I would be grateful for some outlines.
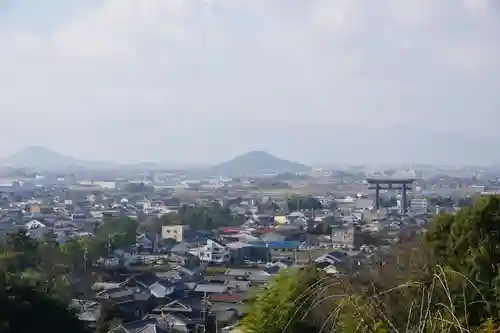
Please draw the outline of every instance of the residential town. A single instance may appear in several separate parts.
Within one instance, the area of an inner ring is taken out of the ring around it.
[[[29,176],[4,178],[1,188],[0,227],[3,240],[19,232],[39,241],[53,240],[63,248],[78,240],[104,239],[99,251],[87,246],[75,259],[81,270],[73,276],[75,288],[71,303],[79,318],[90,328],[96,328],[105,307],[111,304],[118,309],[120,322],[112,331],[119,332],[173,331],[178,332],[232,332],[248,310],[248,303],[281,268],[298,267],[312,261],[328,275],[349,274],[364,266],[377,264],[381,254],[396,242],[424,231],[428,220],[437,213],[446,211],[452,213],[478,196],[498,191],[496,179],[480,178],[478,174],[419,176],[412,169],[392,174],[351,172],[340,175],[324,170],[317,170],[311,174],[297,173],[237,177],[206,176],[191,180],[184,172],[147,171],[129,175],[129,179],[108,176],[100,181],[94,173],[93,180],[81,179],[74,175],[37,172]],[[386,189],[379,184],[374,191],[370,183],[389,184]],[[401,182],[408,182],[408,188],[396,187]]]
[[[0,0],[0,333],[500,333],[500,153],[500,0],[286,0]]]

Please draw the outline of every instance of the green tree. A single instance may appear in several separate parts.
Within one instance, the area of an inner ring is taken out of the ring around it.
[[[162,225],[167,225],[167,223],[163,224],[162,218],[164,215],[162,217],[152,216],[148,216],[139,222],[138,228],[138,232],[151,232],[157,235],[161,234],[161,231]]]
[[[500,280],[500,196],[486,196],[478,199],[473,207],[466,207],[462,209],[455,215],[441,215],[431,224],[425,238],[426,242],[426,247],[429,251],[431,259],[437,264],[447,268],[451,272],[450,277],[449,286],[456,311],[467,314],[469,324],[474,326],[478,325],[488,318],[499,318]]]
[[[318,273],[309,267],[304,271],[288,270],[278,276],[251,304],[249,315],[241,322],[245,332],[282,332],[315,331],[324,325],[329,331],[354,332],[468,332],[485,331],[492,332],[497,329],[500,318],[500,219],[500,196],[480,197],[473,206],[464,207],[456,214],[441,214],[429,223],[427,232],[422,236],[416,234],[392,246],[390,250],[372,254],[372,265],[362,265],[346,277],[318,277]],[[316,299],[323,297],[331,301],[321,302],[322,307],[312,306],[309,298],[301,298],[305,293]],[[314,281],[321,281],[321,291],[314,287]],[[304,328],[302,318],[306,318],[310,328]]]
[[[8,270],[12,272],[21,272],[29,268],[33,268],[37,267],[39,262],[38,253],[38,249],[39,243],[35,240],[28,236],[24,230],[13,233],[7,235],[7,241],[2,251],[13,254],[8,262],[9,264]]]
[[[13,278],[8,278],[4,275],[1,279],[0,294],[0,333],[15,333],[28,332],[32,333],[59,332],[70,332],[79,333],[88,332],[81,321],[72,313],[68,309],[66,304],[54,298],[49,294],[41,292],[31,286]]]
[[[176,224],[187,225],[196,230],[202,230],[200,229],[209,230],[229,226],[241,226],[245,221],[244,217],[232,214],[228,206],[222,206],[216,202],[208,205],[185,205],[181,206],[177,213],[170,213],[163,215],[160,219],[162,225],[174,225]]]
[[[162,226],[165,225],[175,225],[181,223],[179,214],[173,212],[168,212],[170,213],[163,214],[160,218],[160,222]]]
[[[269,282],[265,290],[256,296],[252,302],[247,316],[243,319],[242,326],[245,332],[252,333],[268,333],[299,332],[303,330],[308,326],[305,320],[316,298],[314,297],[319,287],[320,281],[320,277],[317,270],[313,265],[304,269],[289,269],[280,271],[273,281]]]
[[[71,260],[61,250],[59,245],[54,238],[49,238],[39,243],[38,252],[39,263],[36,269],[40,274],[40,280],[35,282],[40,290],[50,293],[62,300],[69,301],[71,297],[70,281],[74,272],[72,269]]]
[[[326,216],[321,222],[321,230],[323,234],[326,234],[331,232],[331,227],[334,226],[338,226],[342,224],[342,222],[340,219],[336,219],[335,216]]]
[[[24,231],[8,235],[6,245],[3,250],[5,254],[2,258],[2,270],[1,274],[20,278],[34,288],[42,292],[46,292],[63,300],[68,300],[71,296],[70,285],[69,281],[71,271],[70,262],[50,235],[48,235],[43,241],[38,241],[26,235]]]
[[[154,191],[154,187],[141,182],[139,183],[129,183],[125,185],[123,190],[128,193],[141,194],[146,194],[153,193]]]
[[[299,196],[291,196],[287,201],[288,210],[292,212],[300,210],[318,210],[323,209],[321,202],[317,199],[311,196],[305,196],[307,197]]]
[[[464,207],[456,214],[441,214],[429,223],[427,232],[422,236],[416,234],[392,246],[389,250],[373,254],[371,265],[362,265],[352,274],[342,279],[340,288],[327,288],[325,299],[337,299],[323,304],[322,312],[315,308],[313,312],[318,312],[315,318],[323,318],[323,324],[332,327],[331,331],[354,332],[458,332],[495,331],[500,318],[500,196],[480,197],[473,206]],[[255,324],[260,318],[254,314],[268,312],[279,330],[284,330],[281,317],[276,317],[271,309],[261,304],[251,306],[259,311],[248,314],[253,323],[249,331],[273,332],[274,328]],[[289,286],[281,290],[274,286],[274,295],[281,295],[287,305]],[[265,291],[266,302],[277,308],[270,293]],[[332,276],[324,284],[333,285],[337,283]],[[331,314],[335,319],[332,324],[327,321]],[[284,280],[279,280],[282,286],[288,285]],[[265,322],[263,314],[260,321]]]
[[[96,232],[95,239],[90,242],[88,251],[92,254],[97,251],[101,255],[103,255],[102,251],[106,249],[111,250],[129,247],[136,243],[137,231],[138,224],[134,219],[128,218],[121,218],[105,217],[102,224]]]
[[[280,206],[274,201],[270,198],[269,198],[264,202],[260,203],[258,206],[259,211],[264,212],[276,213],[277,212],[280,210]]]
[[[84,273],[87,267],[88,260],[89,258],[88,251],[85,247],[85,241],[81,239],[71,238],[59,246],[61,251],[66,257],[73,271],[80,274]]]

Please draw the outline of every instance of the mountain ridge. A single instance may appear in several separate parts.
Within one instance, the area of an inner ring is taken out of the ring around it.
[[[228,175],[261,174],[266,173],[296,173],[309,172],[312,168],[304,164],[303,164],[276,157],[264,151],[253,151],[237,156],[230,160],[217,164],[210,169],[214,173]]]
[[[86,169],[103,169],[126,168],[152,169],[161,167],[159,164],[148,162],[133,164],[121,164],[108,161],[98,161],[81,159],[59,153],[49,148],[41,146],[28,146],[15,153],[8,156],[6,158],[0,159],[0,166],[7,167],[20,168],[34,170],[38,171],[45,170]]]
[[[1,164],[5,166],[21,168],[28,168],[39,169],[52,168],[76,166],[81,164],[84,162],[76,158],[64,155],[47,148],[40,146],[28,146],[13,154],[12,154],[1,160]]]

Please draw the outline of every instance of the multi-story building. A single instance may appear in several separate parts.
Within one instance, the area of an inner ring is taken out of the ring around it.
[[[410,210],[413,212],[427,212],[428,210],[428,202],[426,198],[416,198],[412,198],[412,199],[410,203]]]
[[[207,240],[207,244],[200,248],[198,253],[199,259],[203,262],[214,264],[221,264],[228,263],[231,258],[231,254],[230,249],[226,246],[215,241],[211,239]]]
[[[351,225],[347,227],[343,227],[333,228],[332,231],[331,240],[333,244],[335,244],[349,248],[356,248],[359,244],[358,245],[359,239],[359,230],[355,226]]]
[[[189,230],[189,226],[181,225],[173,225],[169,226],[163,226],[162,229],[162,239],[173,239],[178,242],[183,242],[186,236],[186,232]]]

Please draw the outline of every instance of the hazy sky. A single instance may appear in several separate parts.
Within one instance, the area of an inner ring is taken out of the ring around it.
[[[0,155],[6,155],[28,145],[42,145],[79,158],[180,163],[214,163],[250,150],[266,150],[279,156],[307,163],[328,162],[392,162],[481,163],[500,162],[500,3],[495,0],[131,0],[0,0]]]

